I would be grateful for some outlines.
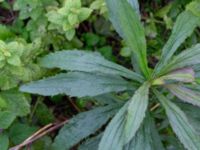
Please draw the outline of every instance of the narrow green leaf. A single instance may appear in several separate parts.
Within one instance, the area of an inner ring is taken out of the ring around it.
[[[129,142],[132,139],[139,128],[145,116],[145,114],[148,104],[148,97],[150,84],[147,82],[141,86],[135,93],[132,98],[131,97],[130,103],[128,107],[126,119],[125,130],[125,144]]]
[[[136,12],[137,12],[138,16],[140,16],[139,4],[138,0],[128,0],[128,1]]]
[[[120,77],[111,75],[93,74],[81,72],[70,72],[68,73],[62,73],[57,75],[53,77],[49,77],[49,78],[37,81],[24,85],[20,88],[21,91],[26,92],[43,95],[46,96],[51,96],[61,94],[66,94],[72,96],[82,97],[89,96],[95,96],[106,93],[123,91],[131,88],[132,86],[125,80]]]
[[[199,64],[200,62],[200,58],[199,60],[200,54],[200,44],[198,44],[196,45],[191,48],[185,50],[178,55],[173,58],[165,67],[163,67],[159,74],[160,76],[160,74],[164,74],[173,70],[190,66]]]
[[[179,46],[184,42],[186,38],[192,34],[194,30],[198,25],[198,23],[200,20],[199,18],[189,11],[183,11],[178,17],[173,28],[172,33],[169,39],[165,45],[162,51],[162,54],[161,59],[159,63],[156,68],[154,75],[158,73],[160,73],[158,72],[164,68],[162,67],[168,64],[170,59],[173,55]]]
[[[167,87],[171,92],[172,93],[176,96],[181,100],[188,103],[195,105],[200,107],[200,94],[199,94],[196,92],[183,86],[179,85],[178,85],[172,84],[174,85],[167,85]]]
[[[149,114],[147,117],[145,117],[143,124],[137,132],[135,136],[133,138],[129,143],[125,145],[123,150],[164,150],[164,148],[162,144],[158,133],[153,120],[150,116]]]
[[[173,71],[170,73],[160,77],[154,80],[152,84],[154,85],[158,85],[169,84],[176,82],[182,82],[187,83],[194,82],[195,80],[195,74],[193,69],[191,68],[184,68],[180,69]]]
[[[124,143],[124,127],[126,118],[127,110],[129,103],[128,101],[119,111],[114,117],[106,128],[106,130],[105,130],[102,138],[100,142],[98,150],[122,150]]]
[[[183,110],[187,117],[190,123],[195,129],[196,132],[197,130],[197,132],[200,136],[200,127],[199,129],[200,123],[200,111],[199,107],[186,103],[184,103],[180,102],[176,104]]]
[[[166,111],[166,113],[169,119],[169,121],[174,131],[186,149],[191,150],[199,150],[200,146],[200,138],[192,126],[189,122],[186,116],[182,110],[169,100],[166,97],[156,90],[154,90],[154,92],[157,97],[164,107]]]
[[[137,90],[131,100],[124,105],[111,121],[105,131],[102,139],[99,145],[99,150],[122,150],[123,146],[129,142],[133,138],[140,126],[145,116],[145,113],[148,105],[148,101],[149,83],[145,83]]]
[[[41,58],[40,64],[45,67],[50,68],[56,68],[56,67],[61,69],[73,71],[79,71],[97,73],[102,73],[114,75],[118,75],[131,79],[138,81],[143,81],[143,77],[125,68],[124,67],[114,63],[107,60],[97,52],[91,52],[75,50],[65,50],[67,51],[62,51],[53,53],[46,56],[42,59]]]
[[[112,105],[108,106],[96,108],[90,111],[81,113],[76,116],[70,120],[69,121],[60,131],[56,138],[55,137],[55,142],[53,143],[52,148],[54,150],[67,150],[71,148],[72,146],[76,144],[83,139],[94,133],[102,126],[107,122],[109,118],[113,116],[119,108],[121,106],[119,105]]]
[[[9,144],[9,140],[7,135],[5,134],[0,133],[0,150],[8,150]]]
[[[139,65],[141,71],[142,69],[143,74],[147,77],[149,76],[149,72],[147,64],[146,49],[146,43],[144,29],[141,24],[140,21],[140,19],[137,13],[131,6],[128,2],[127,0],[106,0],[107,5],[109,12],[110,19],[112,23],[116,30],[120,35],[126,42],[127,44],[131,49],[136,57],[137,62]]]

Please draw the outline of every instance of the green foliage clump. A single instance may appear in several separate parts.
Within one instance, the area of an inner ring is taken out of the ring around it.
[[[79,0],[66,0],[61,8],[53,8],[52,10],[48,11],[47,15],[48,19],[51,23],[49,26],[49,29],[56,29],[60,31],[62,33],[64,32],[68,40],[70,40],[74,37],[75,33],[75,28],[83,21],[87,19],[90,15],[92,11],[92,9],[84,7],[81,6],[81,1]]]
[[[41,51],[40,48],[40,41],[35,41],[35,43],[28,44],[23,41],[21,41],[5,42],[0,40],[0,69],[1,67],[0,76],[0,88],[6,90],[4,89],[9,89],[18,86],[19,83],[23,81],[23,82],[28,81],[39,78],[43,73],[41,72],[43,72],[38,65],[34,63],[34,59],[39,55]]]

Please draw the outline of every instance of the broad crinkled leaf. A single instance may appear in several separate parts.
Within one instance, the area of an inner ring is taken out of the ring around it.
[[[19,116],[22,117],[26,115],[30,112],[30,106],[28,102],[27,97],[25,96],[21,93],[16,90],[8,90],[6,91],[2,91],[0,94],[0,98],[4,100],[7,103],[4,106],[3,110],[0,110],[0,128],[4,128],[5,129],[9,127],[15,119],[15,118]]]
[[[139,129],[136,134],[129,143],[124,146],[123,150],[164,150],[164,148],[162,144],[158,133],[153,120],[150,116],[149,114],[148,116],[146,116],[142,125]]]
[[[62,73],[55,76],[44,79],[26,84],[21,87],[21,91],[47,96],[51,96],[61,94],[66,94],[72,96],[82,97],[89,96],[95,96],[100,95],[106,93],[123,91],[131,88],[132,86],[125,80],[117,76],[109,75],[96,74],[92,74],[80,72],[72,72],[68,73]]]
[[[189,11],[183,11],[178,17],[173,28],[172,33],[169,39],[165,45],[162,51],[162,54],[161,59],[159,63],[156,68],[155,73],[155,74],[159,73],[160,70],[163,69],[163,66],[167,65],[170,59],[173,55],[179,46],[184,42],[186,38],[192,34],[194,30],[198,25],[198,23],[200,20],[197,16],[193,15],[193,13]]]
[[[13,112],[9,111],[0,111],[0,129],[6,129],[11,125],[14,120],[15,120],[16,116]]]
[[[17,116],[21,116],[19,117],[25,116],[30,113],[30,105],[28,101],[28,97],[27,97],[23,94],[19,92],[16,90],[6,90],[8,91],[4,91],[0,93],[0,96],[5,100],[7,104],[7,108],[6,109],[16,115]]]
[[[148,101],[149,83],[145,83],[137,90],[131,100],[124,105],[111,121],[108,126],[104,132],[103,138],[102,138],[99,146],[99,150],[122,150],[123,146],[129,142],[134,137],[142,122],[145,116],[145,113],[148,105]]]
[[[8,90],[0,93],[1,99],[3,99],[6,103],[5,108],[4,106],[4,111],[0,111],[0,128],[8,128],[10,125],[14,120],[17,116],[23,116],[27,115],[30,111],[30,106],[28,102],[26,97],[21,93],[15,90]]]
[[[171,92],[172,93],[176,96],[181,100],[188,103],[195,105],[200,107],[200,95],[199,93],[185,87],[180,85],[176,85],[174,84],[172,85],[167,85],[167,87]]]
[[[129,142],[132,139],[139,128],[145,116],[145,114],[148,104],[148,99],[150,83],[146,82],[136,91],[130,101],[127,111],[125,127],[125,144]]]
[[[76,116],[70,120],[69,121],[60,131],[56,138],[55,137],[55,141],[52,146],[52,150],[67,150],[71,148],[72,146],[76,144],[83,139],[94,133],[102,126],[107,122],[109,118],[113,116],[117,111],[119,109],[120,105],[116,104],[117,105],[111,105],[103,107],[96,108],[90,111],[81,113]]]
[[[96,73],[103,73],[107,74],[118,75],[131,79],[139,81],[142,81],[143,79],[141,76],[125,68],[124,67],[114,63],[107,60],[97,52],[91,52],[75,50],[65,50],[67,51],[62,51],[53,53],[46,56],[42,59],[41,58],[40,64],[45,67],[50,68],[58,68],[66,70],[75,71],[91,72]]]
[[[10,141],[12,141],[12,143],[16,145],[21,143],[35,132],[37,131],[37,128],[33,126],[29,126],[28,124],[16,123],[14,123],[9,129],[9,133]]]
[[[191,150],[199,150],[200,146],[200,137],[197,133],[193,127],[189,122],[186,116],[182,110],[169,100],[163,95],[156,90],[154,90],[154,92],[159,100],[162,104],[164,107],[166,111],[166,113],[169,119],[169,121],[174,131],[186,149]]]
[[[140,21],[140,19],[137,13],[131,6],[128,2],[127,0],[106,0],[107,5],[109,12],[110,19],[112,23],[116,30],[120,35],[126,42],[127,44],[131,49],[133,51],[138,64],[144,75],[147,77],[149,76],[149,72],[147,64],[146,49],[146,43],[144,29]]]

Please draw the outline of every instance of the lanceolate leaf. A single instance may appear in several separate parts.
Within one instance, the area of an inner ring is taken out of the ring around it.
[[[106,128],[106,130],[104,132],[103,136],[99,145],[99,146],[98,150],[122,150],[124,143],[124,128],[127,111],[127,107],[128,109],[129,102],[127,102],[119,111],[114,117]]]
[[[183,101],[191,104],[196,105],[200,107],[200,94],[198,94],[198,93],[191,90],[183,86],[179,85],[172,84],[174,85],[168,85],[167,88],[176,96]]]
[[[189,11],[185,11],[179,15],[177,19],[173,28],[172,33],[169,39],[165,45],[162,51],[162,54],[161,59],[159,63],[156,68],[155,74],[157,74],[163,67],[164,66],[168,63],[170,59],[173,55],[179,46],[184,42],[186,38],[192,34],[194,29],[198,26],[198,23],[200,20],[197,16],[193,15],[193,13]]]
[[[125,145],[123,150],[164,150],[164,148],[162,144],[156,128],[153,120],[150,116],[149,114],[145,119],[142,126],[140,128],[137,132],[137,133],[129,143],[126,146]]]
[[[178,69],[174,71],[173,71],[170,73],[160,77],[161,78],[156,79],[153,81],[153,85],[159,85],[168,84],[176,82],[182,82],[187,83],[194,82],[195,80],[195,74],[193,68],[181,68],[183,69]]]
[[[116,30],[120,35],[126,41],[128,45],[134,53],[135,57],[136,55],[137,63],[139,64],[140,68],[145,76],[148,77],[149,75],[148,66],[147,68],[146,48],[146,42],[145,37],[144,30],[140,22],[140,19],[137,13],[131,6],[128,2],[127,0],[106,0],[110,18],[111,21]]]
[[[62,51],[53,53],[46,56],[42,59],[41,58],[40,64],[45,67],[50,68],[58,68],[66,70],[75,71],[79,71],[97,73],[103,73],[107,74],[118,75],[131,79],[138,81],[143,81],[143,77],[125,68],[124,67],[114,63],[107,60],[97,52],[91,52],[75,50],[65,50],[67,51]]]
[[[159,74],[163,74],[167,72],[169,72],[176,69],[185,67],[195,65],[200,63],[200,44],[199,44],[195,45],[195,46],[184,51],[183,52],[176,56],[164,67],[163,68]]]
[[[92,134],[95,132],[108,121],[108,119],[114,115],[116,113],[120,106],[118,105],[109,105],[111,106],[107,106],[94,109],[90,111],[79,114],[70,120],[69,121],[60,131],[57,137],[56,137],[52,147],[53,150],[66,150],[70,149],[73,145],[77,144],[77,143],[91,134]]]
[[[138,16],[140,16],[140,13],[138,0],[128,0],[128,1],[136,12],[137,12]]]
[[[129,142],[134,136],[136,132],[139,128],[145,116],[145,114],[148,104],[148,100],[149,88],[150,84],[147,82],[141,86],[135,93],[132,98],[131,97],[130,103],[128,107],[126,118],[125,129],[125,144]]]
[[[196,132],[192,126],[189,122],[186,116],[182,110],[173,103],[160,93],[156,90],[154,90],[154,92],[159,100],[161,102],[165,109],[171,125],[174,131],[184,146],[186,148],[189,150],[199,150],[200,146],[200,137]]]
[[[21,91],[38,94],[46,96],[51,96],[61,94],[66,94],[72,96],[82,97],[89,96],[95,96],[106,93],[123,91],[131,88],[132,86],[126,81],[120,77],[111,75],[93,74],[86,73],[80,72],[72,72],[68,73],[62,73],[52,77],[34,82],[28,84],[21,87]]]
[[[99,150],[122,150],[123,146],[129,142],[130,142],[133,137],[134,137],[142,122],[145,116],[145,112],[147,108],[148,102],[149,83],[145,83],[137,90],[131,100],[124,105],[111,121],[105,131],[102,139],[99,146]]]

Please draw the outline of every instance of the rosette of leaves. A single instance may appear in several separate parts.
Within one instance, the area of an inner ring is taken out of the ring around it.
[[[64,32],[67,39],[70,40],[74,37],[75,33],[75,30],[81,22],[87,19],[90,15],[92,11],[92,9],[84,7],[82,7],[81,2],[81,0],[66,0],[61,8],[55,8],[49,11],[47,14],[48,20],[52,23],[49,25],[49,29],[57,29],[62,33]]]
[[[137,0],[106,0],[107,5],[111,22],[119,34],[126,42],[127,46],[131,49],[134,61],[133,67],[137,68],[137,72],[135,72],[105,59],[99,53],[76,50],[72,50],[62,51],[50,54],[43,58],[40,63],[43,67],[50,68],[59,68],[68,72],[63,73],[41,80],[30,83],[22,86],[21,91],[38,94],[46,96],[51,96],[59,94],[66,94],[70,96],[81,97],[93,97],[99,101],[103,101],[105,105],[93,109],[87,112],[80,113],[69,121],[60,131],[55,140],[52,149],[67,150],[69,149],[84,139],[90,137],[78,148],[82,150],[88,149],[109,150],[160,150],[165,149],[163,145],[151,112],[149,106],[156,103],[164,108],[169,122],[173,130],[186,150],[200,150],[200,136],[182,109],[175,103],[170,95],[175,95],[179,100],[197,107],[200,106],[199,84],[195,83],[196,71],[200,63],[200,44],[195,45],[177,54],[174,54],[181,45],[193,32],[198,25],[200,21],[199,15],[195,13],[199,11],[195,5],[200,5],[199,1],[194,1],[188,5],[187,9],[178,16],[172,31],[171,35],[162,50],[161,57],[157,65],[153,69],[148,67],[146,50],[147,51],[145,35],[138,11],[139,6]],[[108,94],[126,92],[132,95],[124,101],[112,96],[108,98]],[[100,129],[108,123],[104,132],[99,134]],[[97,135],[91,137],[90,135]]]
[[[37,55],[41,53],[41,51],[39,47],[40,45],[40,41],[36,41],[32,44],[28,44],[23,41],[19,41],[5,42],[1,40],[0,41],[0,70],[1,68],[0,75],[0,88],[4,90],[5,90],[16,87],[20,82],[31,81],[32,79],[36,79],[40,77],[43,73],[38,65],[34,63],[34,60]]]

